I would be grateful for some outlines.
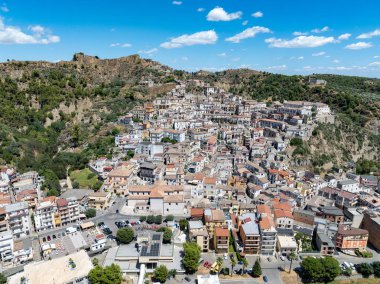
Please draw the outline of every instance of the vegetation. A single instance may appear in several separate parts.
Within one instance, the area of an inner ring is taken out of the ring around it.
[[[153,224],[153,223],[157,224],[161,224],[162,222],[162,217],[161,215],[153,216],[155,215],[150,215],[146,217],[146,222],[149,224]]]
[[[380,171],[380,162],[379,162],[368,160],[363,159],[363,160],[358,161],[356,165],[356,173],[361,175],[366,174],[370,174],[371,172],[375,172]]]
[[[360,257],[367,258],[371,258],[373,257],[373,253],[371,252],[365,251],[361,251],[357,249],[356,248],[355,253],[356,255]]]
[[[169,143],[176,144],[178,141],[174,139],[170,139],[169,137],[164,137],[166,138],[162,138],[161,141],[161,142],[165,143]]]
[[[122,228],[117,231],[117,235],[116,236],[117,238],[121,243],[128,244],[134,239],[134,233],[133,229],[129,228]]]
[[[236,258],[234,257],[230,257],[229,260],[230,258],[231,271],[231,275],[233,274],[234,270],[234,268],[237,264]]]
[[[306,257],[301,263],[301,272],[302,270],[301,277],[305,283],[314,283],[319,282],[328,283],[332,281],[340,274],[340,270],[339,263],[336,259],[331,257],[319,258]]]
[[[78,170],[74,171],[70,173],[70,177],[73,181],[78,183],[80,188],[91,188],[91,189],[95,186],[98,181],[97,175],[89,170],[88,168],[84,168],[86,169]]]
[[[165,233],[163,235],[163,243],[171,243],[172,237],[172,230],[170,228],[166,227],[162,227],[158,229],[157,232],[161,232]]]
[[[380,277],[380,262],[378,261],[376,261],[372,263],[373,271],[375,277]]]
[[[87,218],[92,218],[96,216],[96,210],[92,208],[88,208],[84,213]]]
[[[160,282],[160,283],[164,283],[168,278],[169,276],[169,272],[166,266],[162,265],[160,265],[154,270],[153,277],[154,280]]]
[[[296,256],[295,252],[292,251],[289,255],[288,257],[289,257],[290,262],[289,273],[291,272],[292,266],[293,261],[296,260],[297,256]]]
[[[362,263],[359,267],[358,265],[358,272],[362,274],[364,276],[362,277],[367,277],[367,278],[374,273],[374,269],[373,268],[370,264],[366,263]]]
[[[262,275],[262,271],[260,263],[258,259],[257,258],[252,269],[252,276],[255,277],[260,277]]]
[[[192,274],[196,272],[198,268],[200,259],[201,257],[201,250],[197,243],[193,242],[183,243],[184,252],[184,256],[182,260],[182,262],[183,266],[187,273],[188,273]]]
[[[100,266],[97,266],[90,271],[88,276],[91,283],[92,284],[120,284],[122,281],[122,273],[119,266],[114,264],[112,264],[112,265],[104,267],[104,268]]]
[[[167,215],[165,219],[165,221],[169,222],[168,221],[170,222],[174,220],[174,216],[172,215]]]
[[[183,231],[187,230],[188,222],[186,219],[181,219],[179,222],[180,230]]]
[[[0,284],[4,284],[7,283],[7,279],[1,272],[0,274]]]

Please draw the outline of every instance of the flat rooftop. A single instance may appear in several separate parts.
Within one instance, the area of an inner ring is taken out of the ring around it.
[[[52,283],[59,284],[69,283],[75,279],[86,277],[93,266],[89,257],[85,251],[81,249],[81,251],[59,258],[47,261],[40,262],[36,262],[26,265],[23,272],[14,275],[8,278],[8,284],[17,284],[21,283],[21,278],[25,276],[27,283],[40,284]],[[77,266],[73,269],[69,267],[69,261],[70,257]]]

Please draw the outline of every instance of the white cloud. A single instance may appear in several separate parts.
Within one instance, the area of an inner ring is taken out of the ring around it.
[[[346,33],[341,35],[338,37],[338,40],[346,40],[350,38],[351,36],[351,34],[350,33]]]
[[[325,55],[327,53],[325,52],[321,51],[323,52],[313,53],[312,56],[316,57]]]
[[[203,8],[199,8],[198,7],[197,12],[202,12],[206,10]]]
[[[369,48],[373,46],[371,43],[365,42],[356,42],[358,43],[350,44],[345,46],[345,49],[358,50]]]
[[[28,29],[35,33],[40,34],[46,33],[45,32],[45,28],[39,25],[35,25],[33,26],[29,26]]]
[[[142,50],[138,51],[138,53],[143,54],[150,56],[157,52],[159,50],[156,48],[151,48],[153,49],[146,50]]]
[[[215,31],[213,30],[207,30],[209,31],[205,31],[197,32],[193,34],[185,34],[178,37],[174,38],[167,42],[162,43],[160,46],[164,48],[177,48],[185,46],[200,45],[213,44],[217,41],[218,37]]]
[[[43,44],[56,43],[60,41],[59,36],[54,35],[44,27],[37,25],[33,26],[29,26],[29,30],[33,33],[29,34],[24,32],[19,27],[13,26],[6,26],[4,23],[4,19],[0,17],[0,44]]]
[[[251,14],[251,16],[255,18],[259,18],[263,17],[264,13],[263,15],[263,12],[259,11],[256,12]]]
[[[299,36],[306,35],[309,33],[305,32],[300,32],[297,31],[293,32],[294,37],[295,36]]]
[[[175,5],[182,5],[183,2],[181,1],[173,1],[172,4]]]
[[[336,63],[340,63],[340,61],[336,59],[331,62],[338,64]]]
[[[369,64],[368,65],[368,66],[375,67],[380,67],[380,62],[373,62]]]
[[[304,58],[304,56],[300,56],[296,59],[301,60],[305,59]]]
[[[188,57],[184,56],[180,58],[182,59],[180,60],[184,61],[188,61],[190,59]]]
[[[248,24],[248,20],[246,20],[242,22],[242,25],[245,26]]]
[[[238,19],[240,19],[242,15],[242,12],[238,11],[238,12],[231,13],[227,13],[222,7],[216,7],[210,11],[207,16],[207,20],[210,21],[230,21]]]
[[[111,46],[109,47],[119,47],[117,46],[122,47],[130,47],[133,45],[129,43],[120,44],[122,43],[113,43],[109,45]]]
[[[270,66],[263,69],[274,70],[283,70],[287,69],[287,65],[283,64],[284,65]]]
[[[380,55],[377,55],[372,58],[376,58],[374,59],[379,58],[380,58]]]
[[[376,36],[380,36],[380,29],[376,29],[376,30],[366,33],[361,34],[356,38],[361,39],[368,39]]]
[[[9,8],[5,5],[7,4],[3,4],[0,8],[1,11],[6,13],[9,12]]]
[[[265,40],[269,45],[270,47],[283,48],[310,48],[319,47],[327,44],[332,43],[335,41],[334,37],[314,36],[299,36],[290,40],[274,38],[270,38]]]
[[[217,54],[217,56],[221,57],[225,57],[228,55],[224,52],[222,53]]]
[[[329,27],[328,26],[324,26],[322,29],[318,29],[318,28],[312,30],[313,33],[323,33],[329,31]]]
[[[246,29],[240,33],[226,39],[226,41],[237,43],[239,43],[241,40],[254,37],[258,34],[261,33],[271,33],[271,30],[265,27],[258,26],[254,26],[254,27]]]

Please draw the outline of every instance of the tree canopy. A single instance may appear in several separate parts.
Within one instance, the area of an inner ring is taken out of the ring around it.
[[[172,235],[172,230],[170,228],[166,227],[162,227],[158,229],[157,232],[161,232],[165,233],[163,235],[163,243],[171,243]]]
[[[163,283],[167,280],[169,276],[169,272],[166,266],[162,265],[159,265],[154,271],[153,275],[153,279],[158,281],[162,283]]]
[[[104,267],[104,268],[100,266],[97,266],[90,271],[88,276],[91,283],[92,284],[120,284],[122,281],[122,273],[119,266],[115,264],[112,264],[112,265]]]
[[[262,275],[262,271],[260,263],[258,259],[257,258],[252,269],[252,276],[254,277],[258,277]]]
[[[184,256],[182,260],[182,263],[186,271],[186,272],[191,274],[197,271],[199,264],[199,263],[201,256],[201,250],[197,243],[193,242],[188,242],[190,243],[185,243],[183,244],[184,252]]]
[[[327,283],[332,281],[340,274],[340,270],[339,263],[335,258],[330,257],[318,258],[306,257],[301,263],[301,268],[302,274],[301,274],[303,281],[307,283],[322,282]]]
[[[122,228],[117,231],[117,235],[116,236],[117,238],[121,243],[128,244],[132,241],[134,237],[134,233],[133,229],[129,228]]]

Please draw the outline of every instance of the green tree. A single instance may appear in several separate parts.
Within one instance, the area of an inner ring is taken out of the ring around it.
[[[94,267],[96,268],[91,269],[88,276],[91,284],[120,284],[122,281],[122,273],[119,266],[114,264],[110,264],[112,265],[104,267],[98,266]]]
[[[252,276],[255,277],[260,277],[262,275],[262,271],[260,263],[258,259],[257,258],[252,269]]]
[[[366,263],[362,263],[360,266],[359,271],[363,276],[363,277],[367,278],[374,273],[374,269],[373,268],[370,264]]]
[[[181,219],[179,222],[180,229],[181,231],[185,231],[186,230],[188,225],[188,221],[185,219]]]
[[[166,266],[162,265],[159,265],[154,271],[153,276],[154,280],[158,281],[162,283],[163,283],[168,279],[169,273],[169,272]]]
[[[0,284],[4,284],[7,283],[7,279],[1,272],[0,274]]]
[[[378,261],[376,261],[372,263],[373,271],[373,272],[376,277],[380,277],[380,262]]]
[[[134,237],[134,233],[133,229],[129,228],[122,228],[117,231],[117,235],[116,236],[117,238],[121,243],[128,244],[132,241]]]
[[[96,210],[92,208],[88,208],[84,213],[87,218],[92,218],[96,216]]]
[[[340,268],[339,263],[335,258],[331,257],[324,257],[326,258],[321,258],[320,260],[324,268],[324,275],[323,279],[325,283],[327,283],[333,281],[340,273]]]
[[[155,221],[155,217],[152,215],[148,215],[150,216],[147,216],[146,222],[149,224],[153,224]]]
[[[163,235],[163,243],[171,243],[172,236],[172,232],[170,228],[164,227],[162,227],[158,229],[157,232],[161,232],[165,233]]]
[[[102,182],[98,180],[99,181],[96,181],[94,185],[92,187],[93,190],[96,191],[100,190],[101,186],[102,188],[103,183]]]
[[[185,268],[186,272],[192,274],[197,271],[199,264],[199,263],[201,256],[201,250],[197,243],[193,242],[183,243],[184,252],[184,256],[182,260],[183,267]]]
[[[99,259],[97,258],[93,258],[92,260],[92,264],[95,266],[99,265]]]
[[[314,258],[310,257],[306,257],[301,263],[300,268],[301,266],[302,275],[301,275],[304,282],[319,282],[323,281],[324,277],[324,267],[319,259]]]
[[[234,267],[236,266],[237,262],[235,257],[231,258],[230,256],[231,273],[231,275],[232,275],[234,271]]]
[[[147,220],[146,216],[140,216],[140,222],[145,222]]]
[[[158,215],[154,217],[154,223],[157,224],[161,224],[162,222],[162,215]]]
[[[291,272],[292,264],[293,261],[297,258],[296,254],[292,251],[289,255],[290,262],[289,273]]]
[[[79,189],[80,187],[80,185],[78,181],[74,181],[72,184],[72,187],[75,189]]]
[[[223,261],[222,257],[218,257],[216,260],[217,266],[219,267],[218,274],[219,274],[221,270],[223,265]]]
[[[171,269],[170,271],[169,269],[169,274],[168,278],[175,278],[176,274],[177,274],[177,270],[175,269]]]
[[[243,266],[243,268],[242,275],[246,269],[248,265],[249,264],[247,259],[244,257],[242,260]]]
[[[167,215],[165,219],[167,221],[173,221],[174,220],[174,216],[172,215]]]

